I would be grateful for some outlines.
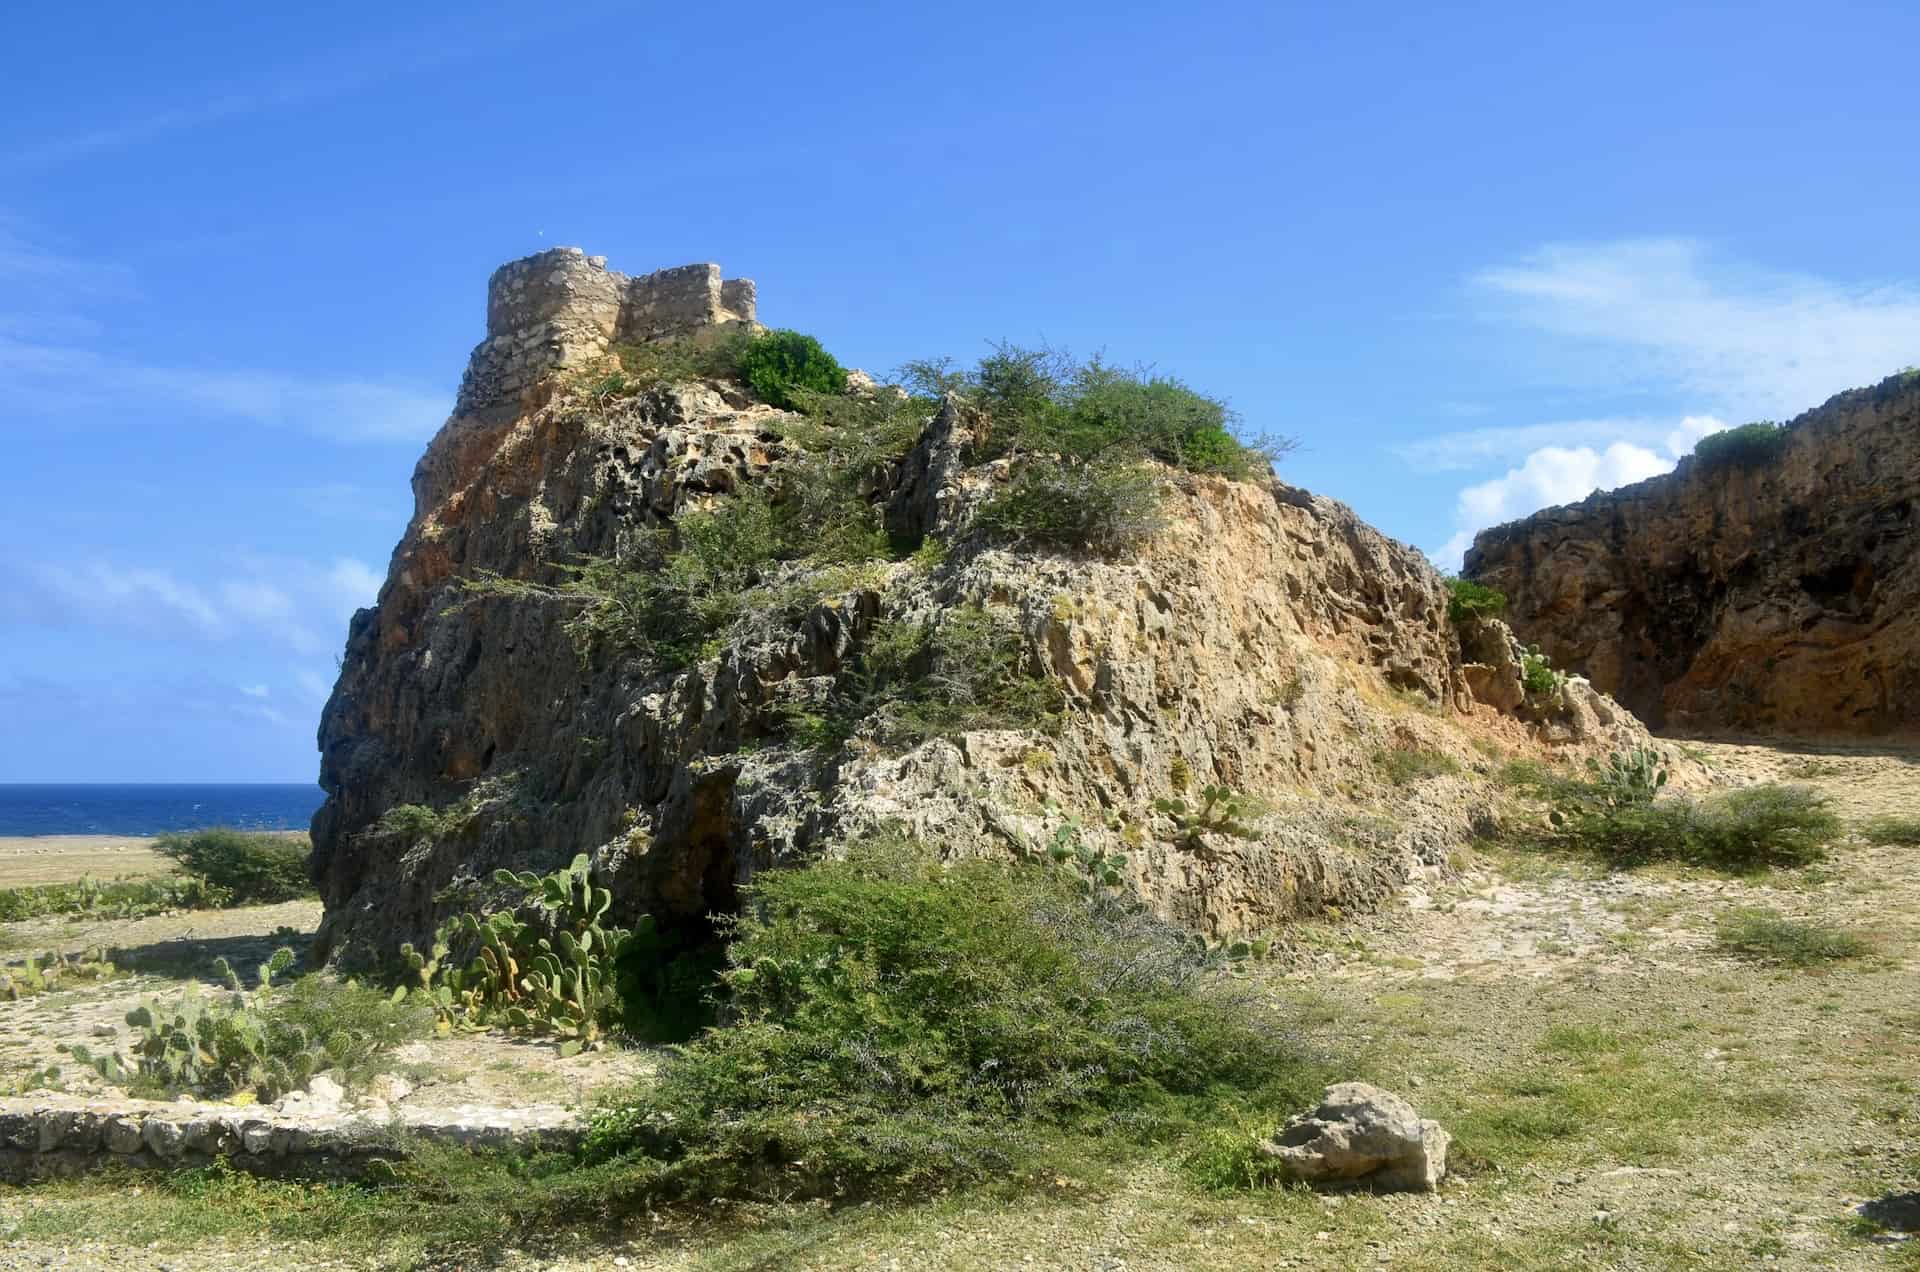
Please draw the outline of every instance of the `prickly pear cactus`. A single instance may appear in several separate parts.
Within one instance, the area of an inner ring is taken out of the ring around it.
[[[603,927],[602,920],[612,904],[611,892],[593,884],[588,856],[580,853],[567,868],[542,877],[531,872],[496,871],[494,883],[526,893],[527,901],[517,909],[456,916],[441,927],[429,956],[407,945],[400,952],[410,980],[394,993],[396,1000],[418,997],[435,1009],[440,1032],[502,1027],[514,1032],[555,1037],[564,1056],[597,1044],[620,1004],[613,982],[613,959],[630,934],[624,929]],[[456,948],[467,957],[464,967],[447,961]]]

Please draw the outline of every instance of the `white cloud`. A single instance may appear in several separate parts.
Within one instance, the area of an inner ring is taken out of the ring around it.
[[[374,603],[383,580],[374,570],[356,559],[343,557],[335,560],[326,574],[333,591],[336,609],[343,620],[350,618],[356,610],[370,606]]]
[[[1699,438],[1727,426],[1714,417],[1688,417],[1667,428],[1659,449],[1617,440],[1598,449],[1593,446],[1546,446],[1535,450],[1500,477],[1465,488],[1456,498],[1455,533],[1434,555],[1443,568],[1456,569],[1477,531],[1529,514],[1541,508],[1576,502],[1597,490],[1613,489],[1668,472]]]
[[[1626,357],[1627,372],[1640,381],[1734,418],[1788,417],[1848,388],[1877,381],[1920,357],[1920,290],[1909,284],[1843,284],[1801,274],[1752,268],[1716,259],[1701,243],[1676,237],[1547,246],[1516,262],[1480,271],[1470,281],[1498,316],[1574,341],[1601,345]]]
[[[291,673],[294,684],[305,697],[315,703],[323,703],[331,694],[334,683],[333,678],[311,668],[297,668]]]
[[[272,692],[267,684],[239,685],[239,691],[250,698],[263,699],[268,698]]]
[[[8,220],[0,217],[0,294],[7,308],[0,311],[0,400],[8,403],[8,417],[22,425],[37,426],[41,419],[110,414],[147,419],[158,408],[176,408],[267,427],[287,427],[346,443],[419,443],[433,434],[449,410],[448,395],[417,386],[352,376],[321,378],[242,368],[158,365],[102,352],[95,346],[107,338],[106,327],[87,313],[87,307],[122,304],[139,297],[130,269],[62,255],[26,241]]]
[[[1672,421],[1648,418],[1599,418],[1547,422],[1533,425],[1492,427],[1444,433],[1392,446],[1394,455],[1424,470],[1468,470],[1511,461],[1546,446],[1602,446],[1622,441],[1644,446],[1662,445],[1673,430]]]
[[[341,557],[327,563],[273,558],[245,559],[234,564],[235,574],[208,581],[183,580],[174,570],[95,559],[64,563],[40,562],[0,570],[0,619],[41,627],[92,627],[131,632],[144,636],[207,642],[245,640],[285,648],[305,658],[340,650],[347,621],[355,609],[374,602],[381,579],[371,568],[354,558]]]
[[[54,614],[102,625],[210,639],[224,638],[230,630],[224,617],[203,590],[179,579],[165,569],[117,566],[101,560],[72,565],[37,563],[27,566],[29,587],[25,595],[15,590],[15,605],[24,613],[31,607],[24,602],[37,591],[40,603],[50,605]]]
[[[1457,496],[1454,534],[1435,555],[1444,566],[1456,567],[1477,530],[1667,471],[1703,436],[1735,422],[1764,417],[1786,419],[1847,388],[1872,383],[1920,358],[1920,289],[1908,284],[1844,284],[1800,274],[1752,268],[1716,258],[1700,243],[1678,237],[1546,246],[1514,262],[1479,271],[1468,280],[1492,316],[1560,340],[1568,378],[1585,351],[1603,350],[1613,371],[1607,391],[1650,393],[1683,408],[1668,415],[1596,418],[1450,432],[1398,446],[1399,457],[1426,470],[1466,470],[1504,464],[1503,475],[1468,486]]]

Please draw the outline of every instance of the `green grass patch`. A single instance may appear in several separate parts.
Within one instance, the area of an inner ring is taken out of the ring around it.
[[[1881,815],[1864,821],[1858,826],[1858,832],[1871,843],[1879,845],[1920,846],[1920,816]]]
[[[1389,781],[1398,786],[1410,786],[1428,778],[1461,774],[1463,770],[1459,762],[1452,757],[1438,751],[1394,748],[1381,750],[1375,754],[1375,762]]]
[[[1731,1091],[1679,1067],[1656,1050],[1648,1040],[1599,1024],[1569,1024],[1549,1028],[1539,1042],[1533,1062],[1495,1075],[1479,1089],[1448,1097],[1457,1108],[1433,1113],[1455,1134],[1454,1161],[1468,1175],[1530,1163],[1615,1163],[1644,1166],[1685,1158],[1699,1142],[1701,1131],[1724,1118]]]
[[[1827,797],[1811,787],[1786,785],[1753,786],[1698,799],[1680,794],[1652,801],[1609,804],[1595,796],[1595,783],[1560,783],[1551,844],[1600,857],[1615,865],[1629,866],[1668,861],[1749,873],[1771,867],[1802,867],[1822,859],[1829,845],[1843,829]]]
[[[1800,967],[1864,957],[1874,952],[1874,945],[1854,932],[1811,920],[1791,920],[1769,909],[1747,908],[1722,917],[1717,925],[1716,944],[1722,951],[1775,964]]]

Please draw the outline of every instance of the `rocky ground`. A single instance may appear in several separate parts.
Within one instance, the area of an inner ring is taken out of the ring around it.
[[[773,1207],[705,1222],[651,1216],[618,1233],[556,1233],[549,1244],[445,1264],[518,1268],[1052,1268],[1134,1272],[1179,1268],[1623,1269],[1920,1268],[1920,1240],[1902,1242],[1861,1222],[1860,1204],[1920,1188],[1920,849],[1872,846],[1851,837],[1815,868],[1748,879],[1667,867],[1613,874],[1584,862],[1506,849],[1482,854],[1455,878],[1428,880],[1379,913],[1301,926],[1292,952],[1255,973],[1296,1012],[1308,1037],[1351,1054],[1374,1081],[1404,1094],[1455,1132],[1454,1173],[1435,1196],[1325,1196],[1299,1191],[1215,1199],[1194,1191],[1171,1162],[1127,1168],[1098,1189],[1065,1181],[1021,1201],[963,1196],[905,1209]],[[149,1199],[84,1183],[0,1192],[0,1267],[379,1267],[383,1254],[343,1239],[339,1248],[293,1250],[269,1240],[189,1242]],[[1829,792],[1849,822],[1884,813],[1920,814],[1920,747],[1789,748],[1700,743],[1693,755],[1737,779],[1807,781]],[[1731,910],[1755,905],[1855,932],[1875,943],[1874,955],[1809,971],[1757,963],[1716,948],[1715,925]]]
[[[0,1002],[0,1104],[64,1094],[98,1101],[116,1089],[60,1051],[61,1046],[79,1042],[99,1052],[124,1042],[130,1031],[123,1018],[131,1008],[152,997],[168,998],[189,983],[218,988],[213,963],[223,957],[236,969],[251,969],[284,945],[305,956],[322,914],[318,901],[304,900],[273,905],[176,912],[131,919],[45,917],[0,925],[0,959],[55,952],[73,958],[110,960],[114,975],[101,979],[86,975],[72,988]],[[562,1060],[546,1045],[489,1034],[430,1039],[405,1046],[394,1056],[394,1072],[414,1088],[399,1111],[426,1114],[456,1109],[587,1104],[598,1090],[650,1070],[657,1057],[647,1050],[593,1052]],[[63,882],[94,873],[103,848],[95,837],[65,836],[0,843],[0,886],[17,886],[16,866],[36,882]],[[154,856],[142,840],[120,841],[116,857]]]

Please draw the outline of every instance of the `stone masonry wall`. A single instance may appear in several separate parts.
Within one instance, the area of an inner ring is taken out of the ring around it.
[[[503,402],[511,402],[552,372],[582,365],[602,356],[616,343],[642,343],[755,320],[756,288],[750,279],[723,280],[719,265],[704,263],[676,267],[633,278],[607,269],[604,256],[588,256],[578,248],[560,247],[508,263],[494,272],[488,283],[487,337],[474,351],[460,389],[456,415],[470,414]]]
[[[510,1109],[470,1106],[449,1110],[396,1110],[384,1117],[361,1109],[293,1112],[291,1099],[280,1106],[229,1106],[122,1099],[103,1101],[59,1095],[0,1099],[0,1183],[78,1174],[112,1165],[173,1168],[206,1166],[218,1161],[254,1174],[359,1174],[372,1163],[405,1155],[411,1142],[422,1141],[499,1149],[563,1149],[577,1143],[582,1131],[578,1109],[549,1104]]]

